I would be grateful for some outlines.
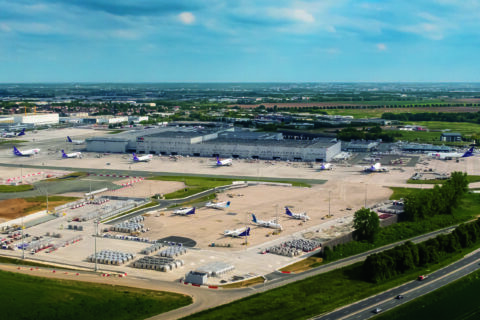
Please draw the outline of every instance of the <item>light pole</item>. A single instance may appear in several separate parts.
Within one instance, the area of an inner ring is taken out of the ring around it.
[[[24,251],[25,246],[24,239],[24,218],[22,215],[22,227],[21,225],[22,233],[22,260],[26,259],[25,258]]]
[[[94,241],[95,251],[94,255],[95,263],[94,271],[97,272],[97,245],[98,227],[98,216],[97,219],[94,220],[95,226],[95,234]]]

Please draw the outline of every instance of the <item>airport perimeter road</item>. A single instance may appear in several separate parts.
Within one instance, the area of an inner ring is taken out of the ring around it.
[[[453,226],[438,230],[406,240],[398,242],[378,248],[353,256],[338,260],[298,274],[284,274],[279,272],[275,272],[265,275],[267,282],[263,284],[252,287],[260,291],[265,291],[290,283],[297,281],[316,275],[327,272],[365,260],[369,255],[393,248],[394,247],[402,244],[408,241],[415,243],[423,242],[440,234],[448,233],[454,230],[457,226]]]
[[[318,320],[357,320],[368,319],[375,316],[374,309],[379,308],[383,312],[415,299],[461,278],[475,271],[480,269],[479,260],[480,262],[480,252],[475,253],[429,275],[425,280],[421,281],[415,280],[395,288],[334,311],[324,315],[312,318]],[[399,300],[395,298],[398,295],[404,295],[403,299]]]

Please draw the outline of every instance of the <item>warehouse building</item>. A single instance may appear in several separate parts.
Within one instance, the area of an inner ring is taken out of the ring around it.
[[[169,127],[165,128],[155,128],[155,132],[131,133],[109,137],[91,138],[87,140],[87,150],[97,152],[120,152],[135,151],[139,153],[167,155],[178,155],[206,157],[243,158],[300,161],[330,161],[333,157],[341,152],[341,143],[330,139],[298,140],[284,140],[281,133],[268,133],[237,130],[233,128],[223,129],[209,129]]]
[[[59,114],[57,113],[46,113],[42,114],[29,114],[15,115],[13,116],[15,124],[32,125],[36,126],[43,125],[54,125],[59,123]]]

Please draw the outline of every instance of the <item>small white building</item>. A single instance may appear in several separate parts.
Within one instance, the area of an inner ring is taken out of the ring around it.
[[[118,116],[116,117],[103,117],[97,118],[97,123],[100,124],[115,124],[119,123],[128,122],[128,116]]]
[[[39,113],[37,114],[28,114],[14,115],[14,122],[17,124],[31,124],[35,126],[42,125],[51,125],[58,124],[59,122],[59,114],[57,113]]]
[[[138,123],[142,121],[148,121],[149,119],[149,117],[147,116],[130,116],[129,115],[128,120],[129,123],[133,121],[134,123]]]

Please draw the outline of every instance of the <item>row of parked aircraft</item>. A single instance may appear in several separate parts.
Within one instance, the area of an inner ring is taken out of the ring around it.
[[[279,230],[283,230],[283,228],[275,218],[269,221],[264,220],[260,220],[256,218],[255,214],[251,213],[252,221],[255,225],[262,227],[275,229]],[[250,228],[248,227],[232,230],[225,230],[222,235],[235,237],[250,236]],[[306,221],[311,219],[305,212],[297,213],[292,212],[288,207],[285,207],[285,214],[291,218]],[[174,215],[188,216],[196,213],[196,207],[183,207],[173,211]],[[228,208],[230,205],[230,201],[217,203],[209,202],[206,205],[207,208],[222,209]]]

